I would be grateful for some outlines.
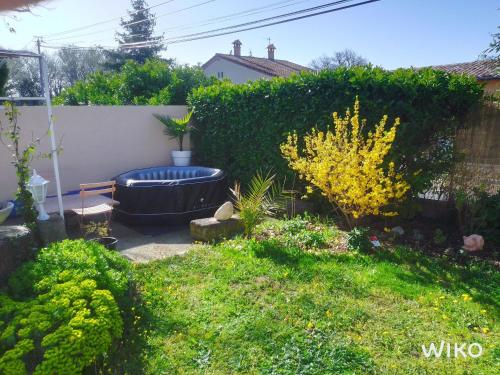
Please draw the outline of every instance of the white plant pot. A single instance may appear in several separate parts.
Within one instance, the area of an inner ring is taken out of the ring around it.
[[[12,202],[8,202],[5,204],[0,204],[0,224],[1,224],[6,221],[7,217],[8,218],[14,207],[14,205]]]
[[[189,166],[191,162],[191,156],[192,152],[190,151],[172,151],[172,157],[174,165],[175,166]]]

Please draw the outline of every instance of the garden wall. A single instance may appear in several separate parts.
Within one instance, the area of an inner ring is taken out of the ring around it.
[[[154,112],[176,117],[185,115],[188,109],[184,106],[102,106],[82,107],[65,106],[54,108],[54,124],[56,137],[62,148],[59,158],[62,189],[65,192],[78,189],[80,183],[94,182],[107,180],[122,172],[137,168],[171,164],[170,151],[177,149],[177,141],[169,139],[163,132],[162,126],[153,116]],[[22,130],[23,139],[41,137],[47,130],[47,114],[46,107],[27,107],[18,107],[20,113],[18,122]],[[16,175],[11,163],[10,152],[0,143],[0,201],[13,199],[16,189]],[[56,194],[52,161],[48,159],[35,160],[32,164],[39,174],[51,181],[48,194]],[[47,136],[42,139],[39,151],[46,154],[50,151],[50,138]],[[3,107],[1,107],[0,120],[2,124],[6,124]],[[184,140],[186,149],[190,149],[189,138]]]

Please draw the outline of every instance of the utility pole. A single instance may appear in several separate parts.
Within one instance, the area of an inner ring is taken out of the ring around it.
[[[40,62],[39,66],[40,82],[41,91],[41,95],[44,95],[45,90],[44,89],[45,84],[44,86],[43,71],[42,65]],[[37,41],[36,42],[38,54],[41,56],[41,41],[40,37],[37,37]]]

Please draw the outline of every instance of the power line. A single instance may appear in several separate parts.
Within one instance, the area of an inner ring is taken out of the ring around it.
[[[188,7],[183,8],[173,11],[161,14],[157,16],[152,17],[153,20],[157,20],[159,18],[175,14],[198,7],[202,6],[206,4],[211,3],[218,0],[205,0],[205,1],[193,5]],[[98,34],[109,31],[115,31],[115,27],[112,28],[104,29],[88,33],[69,36],[58,38],[53,38],[45,39],[48,41],[55,41],[64,40],[81,37]],[[124,27],[134,25],[146,22],[150,20],[148,17],[142,20],[125,23],[120,26]]]
[[[270,21],[276,19],[284,18],[304,13],[308,13],[313,11],[330,7],[345,3],[355,1],[353,0],[338,0],[333,2],[332,2],[313,7],[303,9],[287,13],[265,18],[247,22],[235,25],[219,28],[197,33],[183,35],[164,39],[167,43],[171,40],[181,39],[194,37],[221,31],[244,27],[259,23]],[[121,45],[121,47],[127,46],[140,45],[148,42],[147,40],[139,42],[133,43],[126,43]]]
[[[92,24],[60,32],[42,35],[45,37],[50,36],[54,36],[58,35],[71,33],[77,31],[83,30],[89,28],[119,20],[123,17],[129,15],[131,15],[148,10],[149,10],[172,2],[176,0],[167,0],[169,1],[164,1],[155,5],[147,7],[147,8],[136,11],[130,12],[126,15],[116,17],[106,20],[102,21]]]
[[[324,11],[303,15],[288,19],[273,22],[262,25],[258,25],[236,30],[188,38],[179,37],[176,41],[167,42],[167,44],[175,44],[216,37],[246,31],[263,28],[280,24],[282,24],[299,20],[317,16],[332,13],[338,11],[356,7],[380,1],[382,0],[367,0],[365,1],[336,8],[324,10]],[[116,49],[116,47],[106,47],[102,46],[98,47],[83,47],[73,46],[69,47],[65,46],[55,46],[45,45],[46,48],[63,49]],[[123,49],[136,48],[147,48],[151,45],[145,44],[135,46],[125,47]]]
[[[262,28],[295,21],[308,18],[326,14],[338,11],[356,7],[380,1],[382,0],[368,0],[358,3],[344,6],[315,13],[301,16],[285,20],[277,21],[263,25],[254,26],[233,31],[225,32],[187,39],[181,39],[174,41],[165,43],[168,44],[175,44],[204,39],[225,35]]]
[[[204,20],[196,24],[186,24],[159,30],[159,32],[163,33],[175,30],[182,30],[196,28],[202,26],[210,25],[215,23],[224,22],[235,18],[239,18],[244,17],[250,15],[258,14],[278,9],[280,9],[306,2],[310,2],[312,0],[302,0],[298,1],[290,0],[282,1],[270,4],[266,6],[254,8],[243,11]],[[131,37],[136,36],[144,36],[147,34],[132,34]]]
[[[265,22],[275,19],[284,18],[295,15],[305,13],[311,12],[317,10],[339,5],[343,3],[355,1],[353,0],[338,0],[333,2],[332,2],[313,7],[303,9],[262,19],[251,21],[244,23],[236,25],[215,29],[208,31],[190,34],[178,37],[173,37],[165,39],[165,41],[172,40],[185,37],[190,37],[202,35],[207,33],[220,31],[227,30],[235,28],[248,26],[253,24]]]

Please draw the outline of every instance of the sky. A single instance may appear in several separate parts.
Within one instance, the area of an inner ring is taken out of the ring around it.
[[[474,61],[488,45],[492,39],[490,34],[496,32],[500,19],[500,0],[382,0],[378,2],[280,25],[202,40],[169,45],[167,51],[162,53],[165,57],[174,58],[180,63],[196,64],[205,62],[216,53],[229,53],[233,40],[240,39],[242,43],[242,54],[265,57],[268,37],[276,47],[276,58],[289,60],[307,66],[311,60],[324,54],[330,55],[337,51],[349,48],[366,58],[373,64],[389,69],[400,67],[424,66]],[[0,14],[0,47],[14,49],[34,49],[33,37],[42,34],[49,45],[59,46],[71,43],[81,46],[89,46],[98,43],[104,46],[115,46],[114,32],[119,29],[119,19],[77,32],[48,36],[52,34],[123,16],[130,7],[130,0],[48,0],[44,5],[34,8],[31,13],[6,14]],[[237,24],[328,3],[333,0],[173,0],[151,10],[158,16],[156,29],[168,38]],[[260,13],[235,17],[222,22],[211,19],[266,6]],[[159,4],[165,0],[148,0],[149,5]],[[17,32],[11,33],[5,23],[9,23]],[[63,37],[68,39],[48,41]]]

